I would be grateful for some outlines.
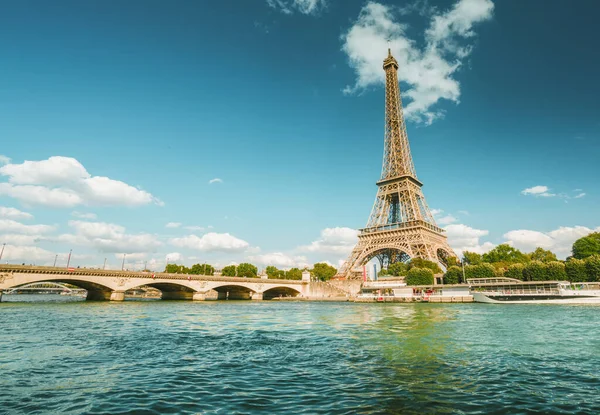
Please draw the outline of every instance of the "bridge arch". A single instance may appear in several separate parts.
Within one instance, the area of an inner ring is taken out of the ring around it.
[[[279,286],[268,289],[263,292],[263,299],[268,300],[279,297],[295,297],[300,296],[301,292],[293,288],[284,286]]]
[[[376,256],[380,263],[381,269],[386,268],[392,263],[401,262],[406,262],[412,258],[413,256],[412,252],[409,246],[402,244],[390,244],[382,246],[380,245],[365,250],[361,256],[357,260],[354,265],[354,267],[362,266],[366,264]]]
[[[109,300],[114,289],[107,285],[81,279],[76,276],[44,274],[40,274],[38,278],[32,279],[34,280],[29,279],[25,282],[18,282],[13,285],[10,285],[6,288],[10,289],[31,284],[47,283],[70,284],[87,291],[86,300]]]
[[[161,281],[157,282],[152,282],[127,288],[127,291],[138,289],[142,287],[151,287],[161,291],[161,299],[166,300],[189,300],[193,299],[193,295],[197,291],[189,287],[185,282],[171,281],[168,282]]]
[[[211,288],[218,293],[218,299],[220,300],[224,299],[235,300],[244,300],[251,299],[258,292],[244,285],[240,284],[225,284]]]

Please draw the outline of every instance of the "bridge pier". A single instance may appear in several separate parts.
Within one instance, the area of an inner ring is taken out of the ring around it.
[[[2,300],[3,290],[0,290],[0,302],[2,302]]]
[[[227,294],[229,293],[225,291],[223,292],[218,292],[217,299],[218,300],[227,300],[228,298]]]
[[[206,293],[204,292],[194,292],[193,295],[192,300],[195,301],[205,301],[206,299]]]
[[[125,297],[125,292],[123,291],[113,291],[110,295],[109,301],[124,301]]]
[[[254,300],[263,300],[263,293],[261,292],[254,292],[253,294],[252,292],[251,299]]]

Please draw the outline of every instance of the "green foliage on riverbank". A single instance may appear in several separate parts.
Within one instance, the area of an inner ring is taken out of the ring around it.
[[[196,275],[214,275],[214,267],[209,264],[195,264],[189,268],[183,265],[173,264],[167,264],[165,268],[164,272],[169,273],[178,273]]]
[[[419,285],[433,285],[434,280],[434,276],[433,271],[427,268],[420,268],[414,267],[409,270],[406,277],[405,283],[410,286]]]

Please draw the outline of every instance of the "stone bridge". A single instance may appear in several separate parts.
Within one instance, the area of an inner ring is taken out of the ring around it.
[[[154,287],[162,292],[162,299],[175,300],[205,300],[209,292],[217,291],[217,299],[248,299],[259,300],[285,297],[308,296],[310,283],[306,281],[214,276],[103,270],[79,268],[64,268],[4,265],[0,265],[0,300],[3,291],[27,284],[44,281],[66,283],[85,289],[89,300],[101,300],[124,301],[126,291],[143,286]]]

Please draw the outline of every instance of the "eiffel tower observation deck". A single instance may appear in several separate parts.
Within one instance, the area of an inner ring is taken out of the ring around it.
[[[422,258],[445,265],[446,258],[456,255],[449,246],[443,229],[437,226],[420,187],[424,185],[418,180],[411,154],[403,112],[398,79],[398,63],[388,48],[388,55],[382,64],[386,75],[384,152],[381,179],[377,182],[378,192],[365,229],[360,229],[359,240],[347,260],[338,272],[338,277],[353,278],[361,278],[363,266],[375,257],[379,260],[382,269],[395,262],[405,262],[413,258]]]

